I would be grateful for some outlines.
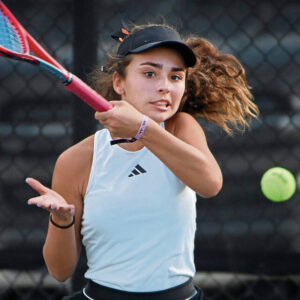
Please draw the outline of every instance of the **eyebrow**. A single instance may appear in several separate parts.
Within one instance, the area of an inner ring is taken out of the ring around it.
[[[161,64],[150,62],[146,62],[139,64],[142,65],[149,65],[156,68],[161,69],[163,68],[163,65]],[[176,72],[183,71],[184,71],[184,69],[180,67],[172,67],[171,70]]]

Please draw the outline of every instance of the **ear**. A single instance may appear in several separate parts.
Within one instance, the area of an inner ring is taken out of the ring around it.
[[[114,71],[113,78],[113,87],[115,92],[121,96],[124,94],[124,80],[119,73],[115,72]]]

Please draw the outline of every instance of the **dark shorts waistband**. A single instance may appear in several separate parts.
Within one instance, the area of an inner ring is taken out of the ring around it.
[[[188,281],[178,286],[168,289],[160,291],[154,292],[129,292],[115,289],[97,284],[93,281],[89,280],[84,290],[87,296],[95,300],[183,300],[190,299],[198,293],[194,285],[192,277]]]

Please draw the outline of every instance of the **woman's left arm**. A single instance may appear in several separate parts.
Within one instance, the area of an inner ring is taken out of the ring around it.
[[[147,128],[141,140],[142,143],[153,153],[184,183],[200,195],[204,197],[212,197],[218,194],[221,189],[223,180],[220,168],[216,160],[209,149],[203,129],[193,117],[185,113],[178,113],[170,120],[166,122],[166,130],[163,130],[161,126],[152,120],[149,120]]]

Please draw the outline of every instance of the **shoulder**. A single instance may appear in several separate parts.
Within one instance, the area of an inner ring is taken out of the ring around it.
[[[75,184],[80,192],[80,193],[84,191],[87,183],[93,158],[94,139],[94,135],[92,135],[64,151],[57,159],[53,176],[65,182],[70,185]]]
[[[185,112],[181,112],[177,113],[170,119],[166,121],[172,123],[175,125],[179,126],[186,125],[190,125],[192,123],[196,123],[200,126],[195,118],[191,115]]]
[[[94,135],[93,135],[72,146],[66,150],[58,157],[57,164],[59,164],[65,167],[67,166],[70,168],[76,168],[80,167],[91,160],[93,155],[94,137]]]
[[[182,140],[183,140],[193,145],[193,141],[199,141],[203,142],[204,140],[206,143],[206,139],[205,134],[203,129],[197,120],[191,115],[187,113],[183,112],[178,112],[180,113],[175,114],[171,119],[167,120],[165,125],[167,130],[175,136]]]

